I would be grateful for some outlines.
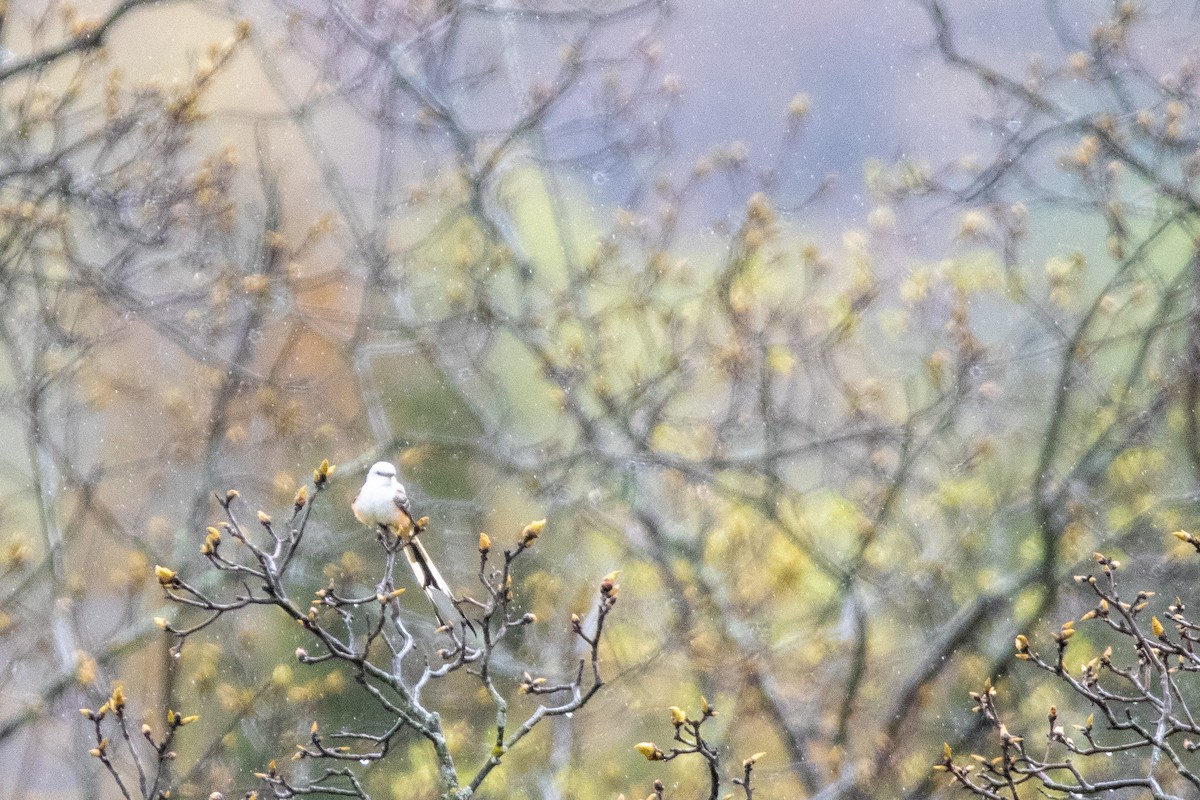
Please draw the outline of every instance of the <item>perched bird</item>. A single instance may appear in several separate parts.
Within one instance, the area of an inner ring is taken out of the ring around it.
[[[403,551],[422,589],[433,605],[436,617],[442,626],[450,628],[443,615],[446,603],[456,611],[470,629],[475,629],[459,608],[451,589],[433,563],[427,551],[419,540],[415,523],[417,518],[414,514],[405,487],[396,478],[396,468],[392,463],[380,461],[372,466],[363,485],[352,503],[352,510],[357,520],[366,525],[395,535],[403,545]]]

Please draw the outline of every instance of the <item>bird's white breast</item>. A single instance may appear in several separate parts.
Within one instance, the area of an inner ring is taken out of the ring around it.
[[[385,486],[364,486],[357,499],[355,506],[358,513],[365,523],[369,524],[392,523],[397,513],[397,507],[394,501],[396,490],[392,485]]]

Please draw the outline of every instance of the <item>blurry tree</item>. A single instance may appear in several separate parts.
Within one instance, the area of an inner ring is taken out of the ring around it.
[[[5,570],[0,616],[8,643],[2,650],[6,685],[0,740],[7,742],[65,693],[88,692],[147,636],[138,600],[155,549],[170,546],[170,531],[152,515],[162,493],[141,488],[161,477],[154,464],[175,442],[196,446],[195,436],[151,437],[150,430],[199,424],[203,411],[181,394],[170,400],[171,383],[153,381],[155,366],[188,353],[198,373],[200,354],[225,352],[232,337],[245,338],[249,308],[221,321],[210,310],[210,292],[233,277],[228,274],[232,206],[227,196],[234,159],[231,153],[203,153],[192,144],[203,96],[234,56],[247,30],[231,31],[181,83],[130,85],[106,65],[104,43],[117,24],[145,2],[123,2],[105,17],[86,18],[69,6],[27,10],[5,6],[5,38],[22,37],[22,56],[9,55],[0,69],[0,151],[4,156],[0,186],[0,278],[3,288],[0,340],[3,344],[7,488],[4,510]],[[227,373],[207,373],[195,400],[213,402],[215,419],[230,402],[248,362],[235,356]],[[131,403],[142,404],[142,447],[131,451],[121,420],[108,412]],[[39,784],[34,764],[12,772],[13,797]],[[226,432],[221,424],[208,436],[210,465]],[[76,772],[90,792],[98,790],[89,770]],[[175,420],[150,414],[151,409],[175,408]]]
[[[552,675],[573,669],[578,576],[622,568],[624,612],[606,625],[613,681],[572,719],[549,719],[487,779],[493,796],[607,797],[662,778],[674,798],[710,793],[713,776],[647,741],[670,718],[684,750],[768,797],[927,797],[931,751],[968,749],[988,723],[961,713],[958,700],[985,675],[1001,676],[1014,635],[1082,608],[1057,587],[1099,548],[1134,560],[1191,519],[1200,464],[1196,227],[1195,65],[1146,54],[1173,18],[1123,3],[1092,12],[1046,6],[1062,49],[1011,75],[968,51],[947,7],[929,0],[931,56],[978,79],[995,153],[933,168],[916,157],[865,165],[870,211],[861,227],[831,233],[811,221],[830,184],[796,169],[811,102],[799,93],[780,114],[777,162],[758,166],[743,143],[719,143],[693,162],[674,149],[672,102],[686,87],[664,61],[659,35],[671,19],[663,1],[231,3],[221,45],[191,61],[177,86],[133,83],[106,69],[104,39],[167,10],[118,5],[115,26],[54,7],[23,20],[31,36],[2,67],[4,350],[15,492],[7,503],[0,621],[8,646],[0,748],[72,725],[77,791],[98,793],[91,730],[51,712],[102,705],[116,676],[153,675],[157,708],[207,708],[180,751],[177,797],[230,789],[309,736],[312,719],[369,713],[338,672],[293,671],[296,631],[231,620],[234,634],[200,630],[176,661],[169,640],[146,645],[150,564],[166,563],[191,582],[218,491],[231,484],[286,504],[300,485],[289,475],[320,452],[353,467],[393,453],[445,538],[427,537],[456,587],[475,566],[475,534],[546,514],[569,536],[549,536],[526,561],[529,611],[544,622],[514,631],[504,657]],[[379,546],[347,520],[353,481],[334,483],[294,568],[298,582],[376,586]],[[351,769],[373,795],[435,796],[440,777],[418,742],[397,737],[393,758]],[[449,747],[484,755],[495,742],[490,698],[460,693]],[[235,70],[237,85],[266,82],[272,99],[234,102],[218,88]],[[1045,714],[1044,685],[1027,680],[1019,714]],[[1169,562],[1156,575],[1165,594],[1195,571]],[[722,714],[676,720],[705,696]],[[244,140],[232,150],[208,143],[224,135]]]
[[[335,349],[289,308],[288,298],[302,287],[293,265],[326,232],[319,225],[283,241],[276,176],[264,157],[236,189],[245,153],[206,144],[206,104],[236,63],[250,31],[248,24],[223,21],[174,78],[127,74],[108,46],[133,26],[157,22],[149,3],[129,0],[94,18],[65,3],[6,5],[0,16],[6,49],[0,72],[0,342],[3,352],[5,462],[0,628],[4,688],[0,709],[0,746],[10,764],[0,790],[16,798],[31,791],[99,797],[98,773],[75,756],[89,736],[62,709],[97,704],[117,674],[139,674],[162,707],[176,707],[179,671],[166,643],[153,643],[143,596],[153,565],[196,550],[183,532],[203,529],[218,476],[253,467],[256,483],[289,498],[297,486],[286,471],[259,472],[297,449],[335,438],[363,446],[334,425],[359,412],[354,391],[346,393],[349,360],[339,373]],[[207,692],[213,683],[192,667],[191,678]],[[321,389],[305,406],[300,384]],[[42,751],[42,741],[75,744]],[[257,452],[262,463],[237,459]]]
[[[1186,48],[1153,50],[1152,43],[1167,41],[1173,17],[1168,5],[1117,3],[1088,19],[1069,19],[1057,3],[1048,7],[1048,19],[1063,52],[1057,57],[1034,54],[1024,75],[1011,75],[964,51],[949,11],[941,2],[925,3],[940,53],[948,64],[976,78],[991,98],[983,123],[998,144],[991,161],[963,176],[927,175],[918,191],[985,210],[964,215],[960,232],[986,237],[1002,258],[1008,295],[1026,319],[1025,352],[1044,360],[1040,391],[1026,393],[1043,411],[1025,486],[1030,535],[1037,544],[1039,603],[1018,617],[1017,633],[1049,614],[1088,617],[1078,600],[1060,600],[1056,587],[1066,576],[1080,571],[1094,548],[1135,559],[1160,550],[1163,535],[1193,518],[1198,476],[1197,306],[1200,262],[1196,257],[1197,210],[1194,114],[1196,67]],[[1057,230],[1058,247],[1039,276],[1020,269],[1029,248],[1000,233],[1012,228],[1013,216],[1066,226],[1082,234],[1073,242]],[[1194,582],[1194,568],[1170,561],[1156,568],[1154,589],[1171,597]],[[1068,634],[1084,667],[1105,647],[1103,636]],[[1046,691],[1029,693],[1020,708],[1027,717],[1045,713]],[[1118,771],[1129,787],[1148,786],[1135,761],[1129,772]],[[988,674],[1002,674],[1008,665],[996,661]],[[1150,773],[1162,754],[1150,754]]]

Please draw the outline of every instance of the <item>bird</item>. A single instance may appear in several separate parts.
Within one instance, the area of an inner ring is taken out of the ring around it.
[[[405,487],[397,478],[397,469],[392,463],[381,461],[372,465],[363,484],[351,505],[355,517],[361,523],[385,533],[392,532],[403,545],[403,551],[418,583],[433,605],[435,615],[443,628],[454,629],[446,620],[439,604],[448,601],[469,629],[474,630],[473,626],[459,607],[459,602],[438,570],[418,537],[417,518],[414,513]]]

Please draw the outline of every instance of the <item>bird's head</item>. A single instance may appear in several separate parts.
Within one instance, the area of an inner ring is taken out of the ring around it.
[[[369,470],[367,480],[376,483],[389,483],[395,478],[397,473],[396,468],[392,463],[382,461],[374,464]]]

